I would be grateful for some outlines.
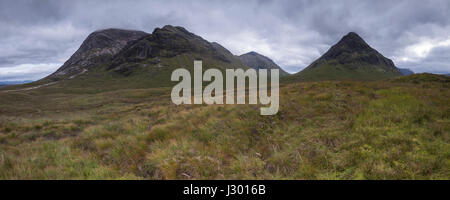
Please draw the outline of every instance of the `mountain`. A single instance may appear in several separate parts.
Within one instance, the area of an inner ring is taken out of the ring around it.
[[[123,51],[116,55],[112,61],[110,68],[116,71],[120,71],[125,68],[130,69],[130,63],[141,62],[150,58],[152,64],[159,64],[163,58],[172,58],[179,55],[188,54],[196,54],[197,58],[196,59],[210,59],[230,64],[237,64],[241,67],[244,65],[228,51],[219,44],[215,43],[211,43],[181,27],[176,27],[168,25],[161,28],[156,28],[153,33],[140,39],[140,40],[125,47]],[[193,59],[186,62],[193,62]],[[189,65],[191,63],[184,63]]]
[[[328,80],[377,80],[394,77],[403,75],[390,59],[386,58],[377,51],[371,47],[357,34],[353,32],[350,32],[341,39],[338,43],[333,46],[322,56],[300,72],[294,75],[295,79],[311,81]]]
[[[168,86],[176,83],[169,80],[171,73],[174,69],[183,67],[189,70],[193,70],[193,60],[198,59],[203,60],[203,68],[217,68],[222,70],[232,68],[238,68],[249,69],[240,59],[218,43],[208,41],[188,31],[183,27],[167,25],[161,28],[156,28],[151,34],[140,31],[115,29],[107,29],[94,32],[88,36],[77,51],[56,72],[41,80],[35,84],[40,84],[52,82],[62,82],[57,84],[66,87],[77,87],[80,89],[89,89],[89,87],[102,87],[110,89],[132,87],[151,87]]]
[[[252,51],[252,52],[247,53],[239,56],[239,59],[245,64],[250,67],[254,69],[279,69],[280,73],[280,76],[283,76],[290,75],[282,69],[275,63],[269,58],[267,57]]]
[[[128,44],[150,34],[140,31],[113,29],[106,29],[93,32],[86,38],[80,47],[56,72],[49,76],[49,78],[58,79],[65,77],[72,77],[78,74],[86,72],[93,66],[109,61],[112,57],[118,53]]]
[[[414,74],[415,73],[411,70],[406,68],[398,68],[403,75],[405,75],[405,76]]]

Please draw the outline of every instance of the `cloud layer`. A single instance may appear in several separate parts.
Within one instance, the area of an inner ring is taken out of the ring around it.
[[[135,29],[152,32],[154,28],[169,24],[182,26],[210,41],[215,41],[221,44],[237,55],[252,51],[256,51],[271,58],[288,72],[298,72],[316,59],[344,35],[351,31],[357,32],[373,47],[394,61],[398,67],[411,69],[416,72],[450,73],[450,0],[401,0],[397,1],[383,0],[349,0],[335,1],[331,0],[277,1],[264,0],[236,1],[162,1],[113,1],[48,1],[42,0],[6,1],[0,0],[0,7],[0,80],[16,80],[37,79],[49,74],[55,70],[73,54],[89,33],[99,29],[114,27],[118,28]]]

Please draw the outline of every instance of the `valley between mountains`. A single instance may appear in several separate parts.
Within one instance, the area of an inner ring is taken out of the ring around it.
[[[450,77],[441,75],[429,74],[411,74],[409,70],[397,68],[394,62],[373,48],[356,33],[351,32],[344,36],[323,55],[300,72],[290,75],[269,58],[256,52],[234,55],[220,44],[208,41],[182,27],[168,25],[150,32],[116,29],[99,30],[90,34],[75,53],[55,72],[41,80],[20,85],[0,87],[0,179],[450,179]],[[259,109],[262,105],[174,105],[169,97],[174,82],[170,81],[171,71],[183,67],[193,72],[193,60],[203,60],[203,69],[280,69],[280,111],[274,116],[260,116]]]

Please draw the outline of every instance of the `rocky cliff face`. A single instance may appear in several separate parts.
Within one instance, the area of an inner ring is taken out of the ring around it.
[[[91,33],[84,41],[78,50],[65,62],[63,66],[59,68],[56,72],[49,76],[56,79],[64,76],[71,76],[88,71],[90,67],[106,62],[117,54],[127,45],[145,36],[150,35],[144,32],[139,31],[116,29],[104,29],[106,30],[101,30]]]
[[[227,57],[229,52],[218,52],[220,51],[217,46],[192,33],[191,33],[182,27],[167,25],[162,28],[157,28],[150,34],[144,37],[138,41],[126,46],[122,52],[114,57],[112,64],[112,67],[129,62],[138,62],[150,58],[162,58],[160,57],[168,58],[188,52],[203,54],[208,54],[222,61],[229,62]]]
[[[279,69],[280,73],[280,76],[284,76],[289,74],[282,69],[268,57],[262,55],[255,52],[250,52],[239,56],[239,57],[242,62],[248,66],[254,69]]]

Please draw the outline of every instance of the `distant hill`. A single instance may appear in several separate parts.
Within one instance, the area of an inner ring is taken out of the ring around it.
[[[424,83],[429,82],[440,83],[449,84],[450,82],[450,77],[443,75],[428,73],[422,73],[418,74],[414,74],[406,76],[402,76],[391,80],[394,82],[413,83],[417,84],[418,83]]]
[[[0,86],[11,85],[23,84],[32,82],[32,80],[24,80],[22,81],[0,81]]]
[[[404,75],[410,75],[415,73],[411,70],[406,68],[399,68],[400,72]]]
[[[252,52],[247,53],[239,56],[240,60],[245,64],[250,67],[254,69],[279,69],[280,73],[280,76],[283,76],[290,75],[269,58],[265,56],[252,51]]]
[[[333,46],[323,55],[299,73],[295,74],[293,78],[297,80],[313,81],[328,80],[377,80],[394,77],[403,75],[390,59],[386,58],[377,51],[371,47],[357,34],[353,32],[351,32],[343,37],[338,43]]]

